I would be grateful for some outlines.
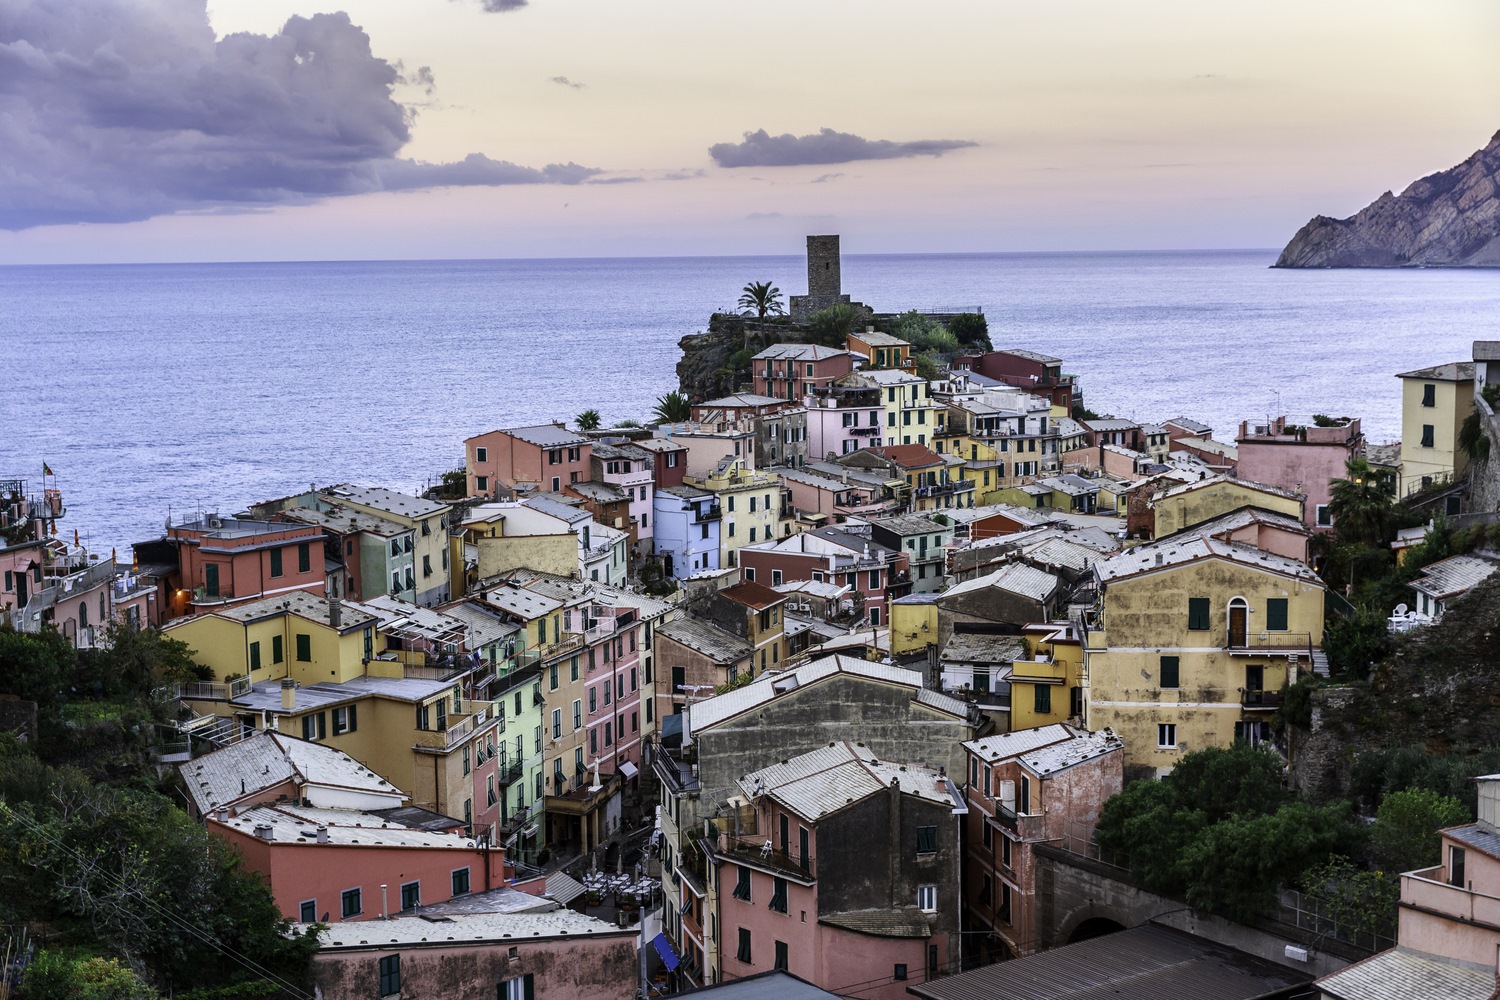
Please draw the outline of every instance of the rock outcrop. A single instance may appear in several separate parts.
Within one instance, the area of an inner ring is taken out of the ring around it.
[[[1427,176],[1413,183],[1397,197],[1389,191],[1349,219],[1316,216],[1291,239],[1274,266],[1283,268],[1500,266],[1500,131],[1487,144],[1456,167]]]

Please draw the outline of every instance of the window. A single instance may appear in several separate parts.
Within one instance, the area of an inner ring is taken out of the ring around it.
[[[552,712],[552,738],[555,740],[560,739],[562,732],[562,714],[561,709],[554,709]]]
[[[1435,384],[1424,384],[1423,388],[1422,407],[1435,407]]]
[[[423,555],[423,573],[424,577],[428,577],[432,576],[431,559],[430,555]]]
[[[347,889],[341,893],[341,915],[345,919],[362,914],[361,888]]]
[[[205,592],[207,597],[215,597],[219,596],[220,581],[219,580],[219,566],[215,564],[207,564],[205,567]]]
[[[270,556],[270,576],[274,578],[283,576],[283,554],[281,549],[272,549],[269,554]]]
[[[591,686],[588,690],[589,711],[592,715],[597,712],[597,688]]]
[[[400,955],[396,954],[379,958],[379,996],[384,997],[397,995],[401,992]]]
[[[299,905],[299,918],[301,923],[312,923],[317,922],[317,918],[316,899],[302,901]]]
[[[1165,749],[1176,748],[1175,724],[1158,724],[1158,748]]]
[[[1160,661],[1160,687],[1165,688],[1178,688],[1180,684],[1180,674],[1179,670],[1180,658],[1176,656],[1161,656]]]
[[[589,729],[589,748],[591,754],[597,754],[598,750],[598,729]]]
[[[476,476],[476,482],[477,492],[484,493],[488,492],[488,476]]]
[[[467,775],[471,773],[471,746],[465,745],[462,752],[462,760],[463,774]],[[482,749],[481,747],[480,755],[482,764]]]
[[[280,636],[272,636],[272,664],[282,663],[284,658],[283,643],[283,638]]]
[[[752,898],[751,889],[751,872],[749,868],[742,866],[737,866],[737,879],[736,886],[732,894],[734,898],[750,902]]]
[[[1193,630],[1210,630],[1210,598],[1189,598],[1188,606],[1188,629]]]
[[[604,729],[604,743],[605,747],[610,747],[613,743],[613,726],[612,722],[606,721]]]
[[[755,582],[755,571],[754,567],[744,567],[744,573],[745,579],[750,582]]]
[[[1461,888],[1466,886],[1465,875],[1465,849],[1459,847],[1449,846],[1449,884]]]
[[[483,447],[476,447],[475,454],[475,458],[476,462],[481,463],[487,462],[487,448]]]
[[[786,943],[779,940],[775,942],[775,969],[785,971],[788,969],[788,947]]]
[[[923,826],[917,828],[916,849],[918,854],[931,854],[937,852],[937,826]]]
[[[253,671],[261,669],[260,643],[257,641],[251,643],[249,649],[249,669]]]
[[[534,975],[529,973],[523,976],[502,982],[497,986],[497,1000],[534,1000]]]
[[[357,730],[357,705],[350,705],[332,710],[333,730],[335,736]]]
[[[319,712],[302,717],[303,739],[310,741],[320,740],[326,737],[326,713]]]
[[[1018,815],[1031,815],[1030,802],[1030,778],[1023,774],[1020,778],[1019,791],[1016,806],[1016,811]]]
[[[296,655],[299,662],[311,662],[310,635],[300,633],[295,635],[296,641]]]
[[[1288,627],[1288,600],[1284,598],[1273,598],[1267,600],[1266,619],[1266,628],[1270,631],[1286,631]]]
[[[309,543],[303,542],[298,544],[297,550],[298,554],[298,571],[301,573],[307,573],[311,571],[310,547]]]
[[[1008,868],[1012,867],[1012,842],[1009,837],[1002,834],[1002,864]]]
[[[907,964],[902,963],[898,963],[894,965],[893,979],[897,981],[905,981],[908,977],[908,968]]]
[[[1034,696],[1034,713],[1039,714],[1050,714],[1052,710],[1051,705],[1051,685],[1037,684],[1033,686]]]
[[[752,960],[751,953],[751,934],[748,928],[740,928],[738,932],[738,944],[737,957],[740,962],[749,964]]]
[[[425,731],[431,729],[430,705],[426,704],[421,704],[416,707],[415,712],[415,724],[417,729]]]
[[[573,705],[573,730],[577,730],[582,727],[582,700],[574,700]]]
[[[1421,443],[1421,447],[1430,448],[1434,446],[1434,426],[1425,424],[1422,426]]]
[[[409,882],[401,885],[400,893],[401,905],[402,910],[416,909],[420,904],[420,882]]]
[[[788,884],[786,880],[778,877],[774,879],[773,893],[768,905],[770,909],[784,914],[788,912]]]
[[[925,912],[935,912],[937,908],[937,886],[933,884],[917,886],[917,906]]]
[[[1315,520],[1318,527],[1327,527],[1331,526],[1332,522],[1331,512],[1328,505],[1319,505],[1315,506]]]

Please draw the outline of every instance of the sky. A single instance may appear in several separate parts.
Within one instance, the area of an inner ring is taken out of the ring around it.
[[[1500,5],[1491,0],[1221,0],[1032,0],[763,0],[755,5],[669,0],[0,0],[0,264],[173,261],[799,254],[804,233],[841,232],[846,253],[1278,248],[1313,215],[1347,216],[1382,193],[1459,162],[1500,131]]]

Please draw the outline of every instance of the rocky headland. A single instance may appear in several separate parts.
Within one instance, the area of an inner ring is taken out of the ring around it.
[[[1388,191],[1351,217],[1342,220],[1319,215],[1303,226],[1286,246],[1274,266],[1281,268],[1433,267],[1500,267],[1500,131],[1488,144],[1455,167],[1418,179],[1398,196]]]

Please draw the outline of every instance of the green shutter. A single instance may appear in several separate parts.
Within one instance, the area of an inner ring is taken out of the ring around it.
[[[1189,598],[1189,616],[1188,629],[1193,630],[1210,630],[1210,600],[1206,598],[1195,598]]]
[[[296,652],[297,660],[301,662],[310,662],[311,658],[310,645],[310,635],[300,633],[296,635]]]
[[[535,1000],[534,985],[534,976],[530,973],[526,973],[523,978],[523,996],[522,1000]]]
[[[1286,631],[1288,627],[1288,600],[1284,598],[1267,600],[1266,617],[1266,628],[1270,631]]]
[[[205,592],[208,597],[218,597],[220,584],[219,575],[219,566],[216,564],[207,564],[205,567]]]
[[[357,730],[357,705],[352,704],[347,707],[347,731],[351,732]]]
[[[1051,703],[1050,686],[1045,684],[1037,684],[1033,686],[1034,696],[1034,711],[1038,714],[1051,714]]]
[[[273,548],[270,552],[270,575],[273,577],[279,577],[283,575],[283,571],[282,550]]]
[[[253,671],[261,669],[260,642],[251,642],[249,649],[250,657],[250,670]]]
[[[284,658],[283,641],[283,636],[272,636],[272,663],[282,663]]]
[[[1179,656],[1162,656],[1160,660],[1160,687],[1165,688],[1179,688]]]

